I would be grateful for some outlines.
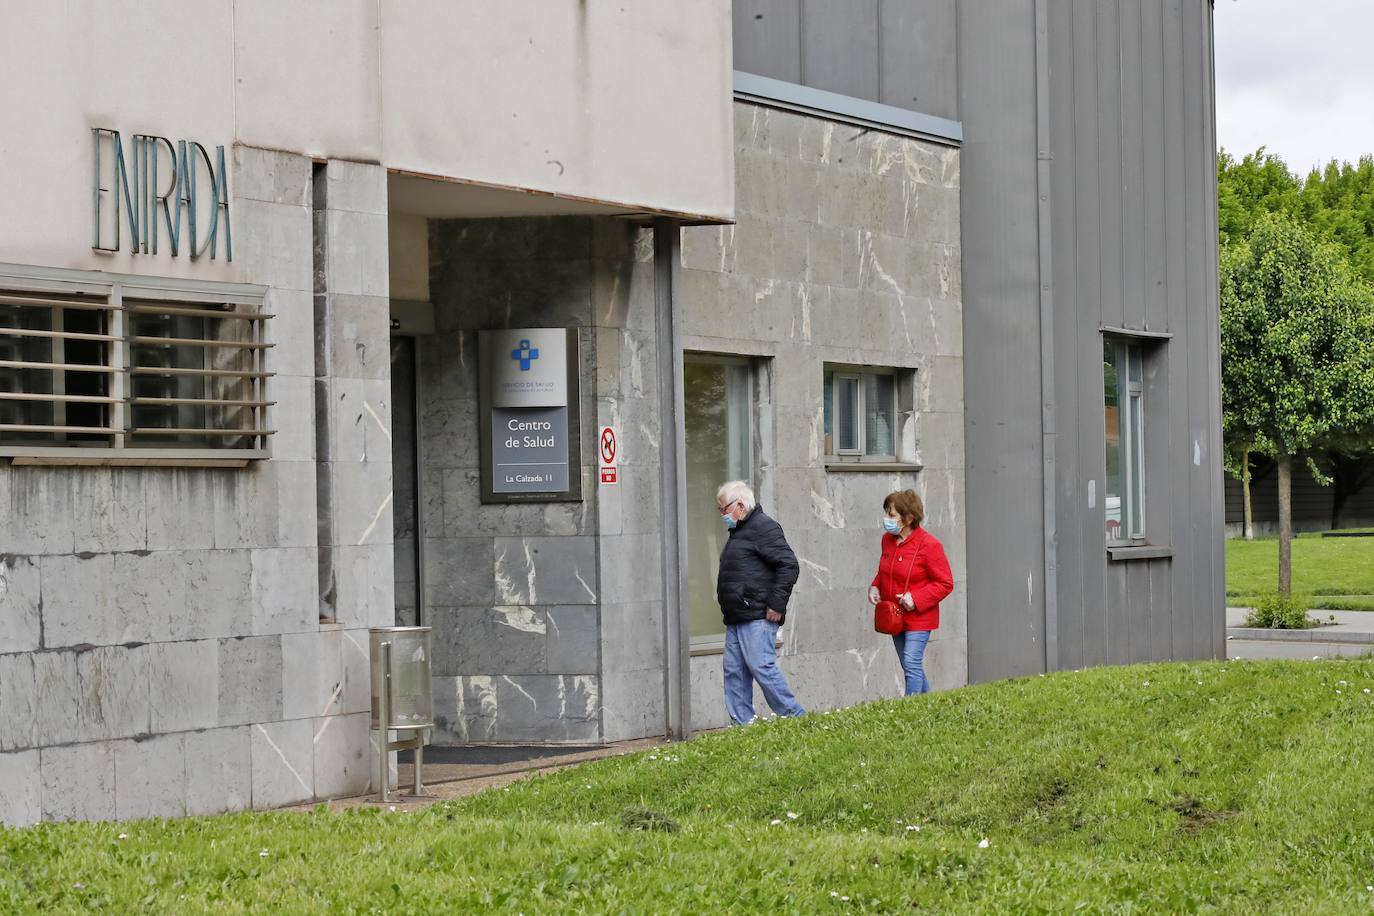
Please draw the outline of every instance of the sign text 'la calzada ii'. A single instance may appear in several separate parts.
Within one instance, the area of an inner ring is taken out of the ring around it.
[[[211,259],[217,258],[219,238],[222,232],[226,260],[232,260],[228,172],[224,145],[216,146],[214,160],[202,143],[146,134],[132,134],[127,148],[119,131],[92,127],[94,158],[93,181],[93,249],[112,252],[124,250],[123,228],[128,228],[134,254],[157,254],[164,243],[174,258],[184,250],[195,260],[208,252]]]

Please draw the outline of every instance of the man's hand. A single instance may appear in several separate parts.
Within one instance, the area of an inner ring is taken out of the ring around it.
[[[879,589],[875,586],[871,586],[868,592],[868,599],[871,604],[876,605],[881,598]]]
[[[777,623],[784,619],[782,614],[772,609],[766,609],[766,619],[770,622]]]

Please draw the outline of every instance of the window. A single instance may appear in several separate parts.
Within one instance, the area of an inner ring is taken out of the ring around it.
[[[82,276],[67,283],[48,278],[6,283],[0,290],[0,457],[108,457],[137,459],[184,458],[242,459],[265,456],[268,438],[267,413],[265,353],[272,345],[263,340],[268,316],[261,311],[262,292],[163,289],[147,279],[134,282],[87,281]]]
[[[1107,540],[1114,543],[1143,542],[1145,538],[1144,497],[1145,493],[1144,442],[1145,425],[1144,418],[1145,405],[1142,346],[1139,342],[1107,337],[1104,341],[1104,385],[1106,460],[1105,512]]]
[[[709,648],[723,644],[724,627],[715,589],[720,555],[728,535],[717,508],[716,495],[720,485],[729,480],[744,480],[754,486],[754,395],[755,375],[752,364],[746,360],[688,354],[684,359],[684,400],[688,557],[688,595],[690,636],[694,647]]]
[[[897,461],[896,398],[897,392],[896,375],[893,371],[826,368],[823,393],[825,454],[833,458],[861,460],[866,458],[892,462]]]

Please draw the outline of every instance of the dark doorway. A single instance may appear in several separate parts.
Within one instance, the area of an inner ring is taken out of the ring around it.
[[[391,340],[392,443],[393,465],[393,524],[395,583],[395,625],[414,626],[421,624],[422,613],[421,590],[423,581],[420,551],[417,386],[417,358],[415,337],[393,336]]]

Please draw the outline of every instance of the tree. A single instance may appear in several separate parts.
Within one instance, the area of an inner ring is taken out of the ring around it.
[[[1330,162],[1324,169],[1311,171],[1302,186],[1294,213],[1320,235],[1330,239],[1346,250],[1352,268],[1367,281],[1374,282],[1374,157],[1364,156],[1355,164]],[[1290,200],[1285,194],[1283,199],[1286,204]]]
[[[1266,152],[1263,147],[1239,160],[1223,150],[1218,155],[1218,200],[1220,241],[1223,246],[1230,242],[1244,242],[1250,235],[1255,222],[1265,213],[1297,214],[1303,203],[1301,182],[1288,168],[1282,159]],[[1318,209],[1318,199],[1314,195],[1309,204],[1314,209]]]
[[[1261,435],[1272,446],[1279,474],[1279,592],[1291,593],[1291,481],[1293,457],[1303,450],[1322,446],[1371,422],[1374,417],[1374,296],[1349,267],[1342,251],[1285,215],[1265,213],[1256,219],[1246,244],[1227,244],[1221,260],[1221,323],[1223,402],[1233,436],[1256,442]]]
[[[1221,244],[1246,242],[1257,221],[1265,214],[1287,214],[1307,226],[1314,234],[1343,248],[1352,269],[1369,283],[1374,283],[1374,157],[1363,156],[1357,164],[1330,162],[1322,169],[1313,169],[1303,181],[1288,169],[1283,160],[1261,148],[1238,159],[1222,150],[1218,157],[1219,232]],[[1333,488],[1331,525],[1334,529],[1342,523],[1342,509],[1349,499],[1374,482],[1374,426],[1361,430],[1351,430],[1308,459],[1315,481]],[[1249,490],[1247,453],[1273,455],[1272,450],[1251,447],[1234,428],[1234,418],[1224,414],[1226,471],[1241,479],[1248,510]]]

